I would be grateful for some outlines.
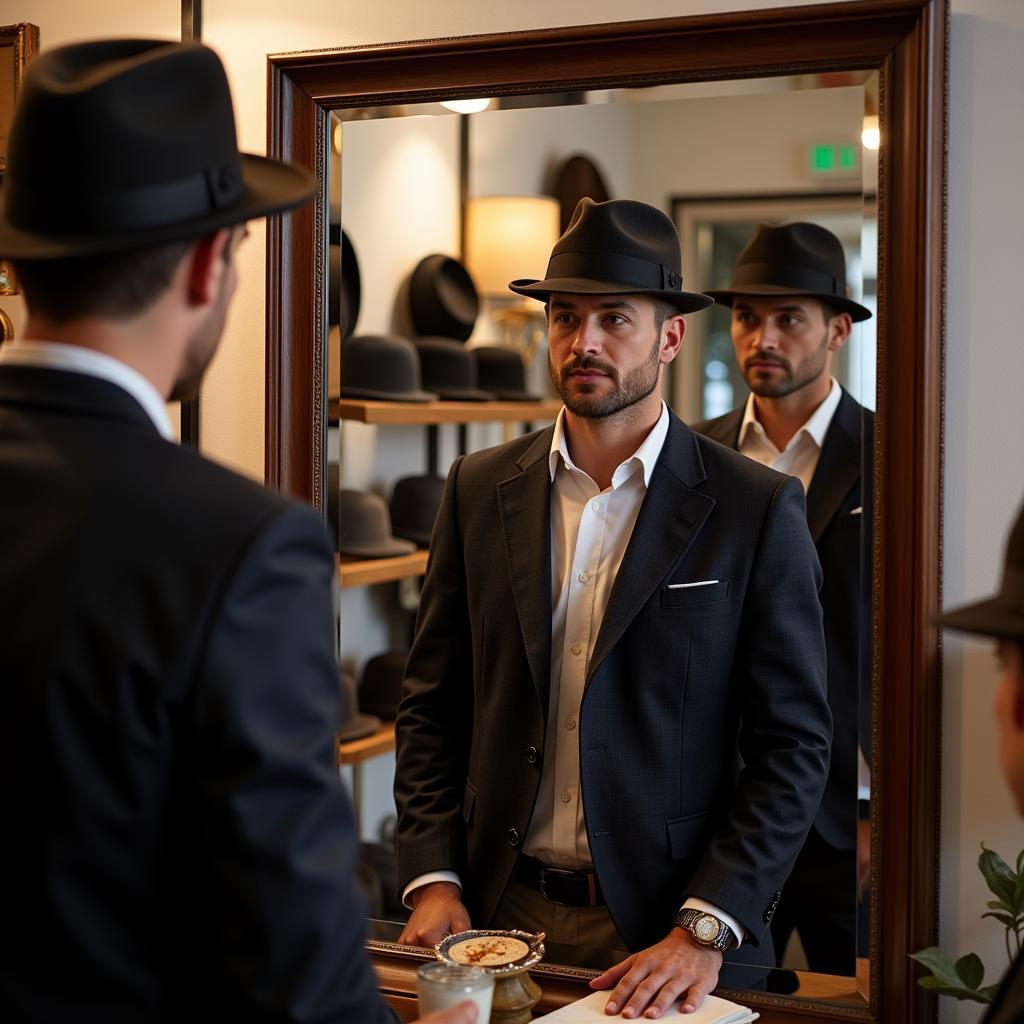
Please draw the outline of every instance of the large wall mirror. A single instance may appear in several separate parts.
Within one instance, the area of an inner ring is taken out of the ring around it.
[[[934,939],[937,872],[937,635],[928,622],[939,593],[942,221],[946,4],[940,0],[869,0],[844,4],[271,57],[270,150],[318,170],[324,185],[316,208],[273,224],[269,235],[267,480],[324,509],[341,485],[383,491],[397,476],[445,469],[456,451],[498,442],[520,426],[458,411],[427,428],[414,417],[339,416],[336,339],[343,324],[358,337],[415,333],[408,316],[411,271],[430,253],[463,257],[480,282],[487,272],[466,231],[473,212],[499,197],[546,203],[568,158],[582,153],[599,169],[609,196],[643,199],[673,216],[683,242],[685,287],[725,287],[735,255],[758,223],[809,220],[828,226],[844,242],[850,294],[877,314],[858,329],[833,370],[844,387],[878,420],[862,451],[862,475],[875,483],[874,522],[862,531],[871,611],[865,614],[862,670],[871,685],[850,757],[860,748],[870,769],[871,880],[859,907],[859,937],[849,972],[811,973],[795,943],[763,992],[742,993],[769,1020],[845,1017],[891,1021],[925,1020],[930,1009],[906,954]],[[729,341],[728,311],[691,316],[686,346],[666,389],[671,406],[690,423],[741,405],[747,393]],[[355,674],[369,653],[405,645],[415,585],[355,593],[357,585],[388,576],[351,576],[342,592],[342,653]],[[526,386],[543,398],[547,375],[542,333],[508,313],[513,298],[479,285],[481,304],[468,344],[506,341],[537,345]],[[375,953],[396,994],[403,991],[400,925],[375,925]],[[549,955],[551,989],[602,964],[602,952],[565,949]],[[359,767],[354,781],[367,808],[373,771]],[[881,148],[864,147],[861,132],[878,124]],[[539,402],[528,422],[540,423],[552,410]],[[445,105],[474,99],[470,114]]]

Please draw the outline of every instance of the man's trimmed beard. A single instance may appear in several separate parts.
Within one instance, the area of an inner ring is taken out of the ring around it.
[[[206,371],[216,351],[226,323],[230,295],[229,274],[226,270],[221,279],[217,297],[206,318],[189,341],[178,376],[167,401],[186,401],[196,397]]]
[[[594,357],[573,357],[557,369],[549,362],[549,371],[552,382],[566,408],[576,416],[596,419],[614,415],[648,397],[659,384],[661,332],[657,330],[653,347],[644,362],[628,371],[623,379],[615,367]],[[577,384],[583,393],[573,394],[570,390],[570,374],[575,371],[591,369],[604,373],[612,383],[612,388],[606,394],[595,394],[600,384]]]
[[[828,359],[828,334],[826,329],[820,348],[803,359],[795,368],[787,358],[770,353],[759,353],[748,357],[743,366],[743,375],[751,391],[757,396],[767,398],[781,398],[793,393],[819,379],[826,367]],[[756,370],[752,371],[748,365],[753,362],[768,362],[783,369],[785,373],[780,377],[759,377]]]

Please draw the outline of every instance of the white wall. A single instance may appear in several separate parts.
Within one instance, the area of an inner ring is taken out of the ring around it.
[[[1018,269],[1024,218],[1018,183],[1024,152],[1019,98],[1024,95],[1024,5],[1018,0],[953,0],[951,53],[947,376],[945,482],[946,549],[944,563],[946,597],[953,604],[993,588],[1006,525],[1024,487],[1017,450],[1024,436],[1024,405],[1020,400],[1024,352],[1012,296],[1019,292]],[[258,152],[266,150],[266,53],[278,51],[415,38],[780,6],[775,0],[637,0],[626,10],[619,0],[522,0],[518,3],[448,3],[445,8],[415,0],[380,0],[373,4],[342,4],[329,0],[207,0],[205,36],[225,56],[235,92],[243,146]],[[995,672],[986,651],[948,638],[944,657],[942,941],[950,950],[976,948],[994,965],[1000,952],[996,927],[976,921],[984,901],[972,863],[981,839],[1009,854],[1024,842],[1024,835],[996,779],[995,734],[989,710]],[[209,452],[259,477],[263,462],[264,232],[258,224],[242,255],[243,282],[226,339],[204,393],[204,442]],[[123,0],[0,0],[0,22],[35,21],[46,45],[78,37],[133,33],[175,34],[180,6],[176,0],[140,4]],[[978,1009],[943,1007],[942,1020],[976,1021]]]

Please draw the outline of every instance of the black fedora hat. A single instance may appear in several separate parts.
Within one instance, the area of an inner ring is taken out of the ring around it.
[[[479,300],[476,288],[467,270],[457,259],[441,254],[432,254],[422,258],[410,277],[409,298],[411,319],[419,336],[438,336],[464,341],[471,336],[479,311]]]
[[[123,39],[78,43],[43,52],[28,66],[10,133],[0,215],[0,257],[18,260],[56,259],[186,240],[249,219],[282,211],[308,200],[316,191],[316,180],[301,168],[258,156],[238,153],[230,92],[223,67],[215,52],[202,45]]]
[[[354,677],[344,668],[341,672],[341,682],[343,702],[343,718],[338,730],[338,739],[342,742],[346,742],[364,737],[373,733],[381,726],[381,719],[373,714],[365,713],[361,710],[357,686]]]
[[[1022,505],[1009,535],[1005,550],[1003,572],[1000,591],[992,597],[947,611],[935,619],[938,624],[951,628],[987,636],[1024,640],[1024,505]]]
[[[525,391],[525,365],[519,352],[504,346],[475,346],[469,349],[477,363],[477,381],[480,388],[491,393],[495,398],[505,401],[521,401],[526,402],[541,401],[540,396]]]
[[[428,546],[444,491],[445,479],[435,474],[403,477],[394,484],[390,503],[392,530],[395,536],[411,541],[421,547]]]
[[[393,536],[388,505],[379,494],[342,488],[338,491],[339,503],[338,528],[338,553],[368,559],[392,557],[413,553],[415,544]]]
[[[477,370],[474,358],[464,345],[450,339],[429,337],[416,339],[415,344],[420,360],[422,382],[426,388],[436,393],[442,400],[457,401],[493,401],[493,394],[477,388]]]
[[[360,686],[360,703],[367,711],[385,720],[395,719],[400,701],[405,668],[408,652],[402,651],[387,651],[371,658],[364,664]]]
[[[585,197],[578,204],[569,227],[554,246],[544,280],[517,279],[508,285],[513,292],[546,301],[552,293],[592,295],[597,294],[642,294],[671,303],[682,313],[693,312],[710,306],[714,299],[702,294],[682,291],[681,260],[678,232],[668,216],[650,205],[631,200],[610,200],[601,204]]]
[[[422,403],[437,400],[437,394],[422,389],[419,357],[415,347],[408,339],[385,335],[360,335],[347,338],[342,342],[340,355],[341,397]]]
[[[849,313],[855,323],[872,317],[871,310],[846,297],[846,266],[842,243],[833,233],[820,225],[804,222],[795,222],[777,226],[759,224],[754,235],[738,256],[729,289],[707,291],[718,302],[730,307],[736,295],[765,296],[796,295],[819,299],[841,311]]]
[[[329,283],[328,322],[330,326],[340,326],[340,338],[349,338],[354,332],[360,310],[361,298],[360,274],[357,257],[348,234],[339,228],[337,234],[340,241],[334,242],[335,233],[332,225],[329,253]]]

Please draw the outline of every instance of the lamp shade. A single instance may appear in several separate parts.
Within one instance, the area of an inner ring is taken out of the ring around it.
[[[542,279],[553,247],[559,236],[559,204],[554,198],[543,196],[483,196],[471,198],[468,203],[466,233],[466,263],[477,286],[484,295],[508,296],[508,282],[525,276]]]

